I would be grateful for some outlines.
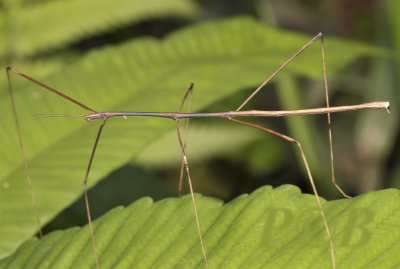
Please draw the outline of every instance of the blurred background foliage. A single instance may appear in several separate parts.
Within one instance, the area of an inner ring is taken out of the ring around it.
[[[388,187],[400,187],[399,88],[400,19],[398,15],[400,2],[396,0],[323,0],[197,0],[134,0],[97,1],[93,0],[1,0],[0,5],[0,64],[2,68],[9,65],[46,83],[50,81],[56,84],[63,79],[64,70],[71,70],[70,66],[80,66],[79,62],[86,58],[87,68],[80,71],[76,77],[64,76],[71,87],[84,88],[87,80],[96,80],[96,75],[86,75],[91,69],[88,63],[104,50],[110,54],[123,49],[128,42],[149,37],[162,38],[191,25],[243,15],[250,16],[265,25],[307,34],[310,38],[319,32],[326,33],[327,54],[335,36],[349,41],[331,49],[343,50],[343,55],[352,51],[354,41],[365,45],[366,50],[350,61],[345,59],[341,70],[333,72],[329,64],[342,59],[327,59],[331,105],[347,105],[373,101],[391,101],[391,115],[381,112],[362,111],[332,115],[336,177],[345,191],[351,195]],[[305,192],[312,193],[302,164],[295,147],[274,137],[231,124],[222,124],[214,120],[192,120],[188,136],[188,153],[195,190],[205,195],[215,196],[228,201],[241,194],[250,192],[263,185],[295,184]],[[150,196],[157,200],[165,197],[177,195],[180,164],[179,150],[172,123],[169,128],[164,128],[161,134],[145,141],[138,152],[129,157],[130,161],[122,166],[114,167],[112,172],[98,176],[102,179],[89,193],[94,216],[98,216],[117,205],[126,205],[142,196]],[[307,108],[324,106],[322,75],[307,75],[307,58],[289,64],[305,71],[283,72],[244,109],[265,110]],[[327,199],[342,198],[330,181],[329,155],[326,116],[265,120],[250,120],[294,137],[304,144],[320,194]],[[87,223],[80,191],[74,191],[72,206],[65,205],[57,211],[58,216],[47,226],[46,231]],[[223,111],[235,109],[261,81],[245,82],[242,90],[218,97],[199,111]],[[1,96],[5,105],[8,101],[5,71],[0,80]],[[14,90],[19,91],[30,84],[13,75]],[[203,89],[195,85],[193,105],[204,97]],[[3,128],[13,140],[10,147],[17,148],[15,131],[10,128]],[[92,89],[92,95],[82,101],[90,106],[98,96],[96,89]],[[215,76],[231,68],[227,65],[208,71]],[[181,97],[190,82],[189,78],[179,84]],[[117,72],[121,79],[136,70],[122,69]],[[318,41],[313,46],[314,57],[320,57],[320,45]],[[79,172],[83,176],[86,163],[84,156]],[[8,188],[4,180],[11,171],[3,174],[3,188]],[[22,166],[19,159],[14,163],[10,167]],[[275,46],[279,47],[285,41],[277,39]],[[273,70],[265,70],[264,77],[268,76]],[[182,97],[175,100],[177,109]],[[137,106],[130,106],[131,111],[139,110]],[[231,77],[230,81],[234,86],[236,77]],[[103,85],[114,91],[114,85]],[[136,139],[134,132],[129,134],[132,140]],[[134,89],[123,88],[126,94]],[[111,59],[105,57],[96,60],[105,61]],[[8,158],[20,158],[18,153]],[[291,45],[300,48],[304,43]],[[93,135],[84,141],[95,140]],[[99,78],[109,73],[98,73]],[[143,104],[140,110],[150,107]],[[163,89],[163,85],[156,85],[158,89]],[[27,131],[29,137],[36,135]],[[8,104],[3,109],[11,110]],[[137,119],[130,119],[126,125]],[[139,130],[145,136],[146,130]],[[56,119],[61,122],[70,120]],[[94,166],[92,173],[97,174]],[[184,48],[187,44],[179,44]]]

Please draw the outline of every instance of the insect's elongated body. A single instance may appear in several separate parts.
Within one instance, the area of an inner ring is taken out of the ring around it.
[[[304,109],[296,110],[274,111],[248,110],[250,111],[233,111],[209,113],[187,113],[165,112],[111,112],[93,113],[78,117],[83,117],[88,121],[92,121],[97,119],[101,119],[115,117],[126,117],[130,116],[137,117],[158,117],[174,119],[195,118],[217,118],[230,119],[236,117],[273,117],[296,116],[309,115],[333,113],[351,111],[363,109],[389,109],[389,102],[372,102],[356,105],[324,108]]]
[[[9,89],[21,150],[30,191],[36,214],[40,235],[42,235],[39,215],[29,173],[28,167],[23,147],[23,143],[20,131],[12,90],[10,76],[10,72],[17,74],[70,101],[86,110],[90,111],[90,114],[85,115],[43,114],[35,117],[78,117],[83,118],[88,121],[104,120],[99,128],[89,160],[89,162],[83,182],[83,190],[87,215],[91,237],[93,253],[96,265],[96,268],[100,268],[93,229],[90,211],[89,200],[87,194],[87,183],[90,171],[97,147],[99,143],[102,131],[108,119],[112,117],[126,117],[130,116],[139,117],[161,117],[171,119],[175,121],[178,139],[182,155],[181,177],[179,185],[179,191],[181,191],[182,179],[185,170],[187,175],[188,183],[191,195],[198,234],[204,260],[205,267],[209,268],[207,257],[208,253],[204,246],[197,210],[188,162],[186,155],[186,139],[181,136],[179,121],[186,118],[186,128],[188,128],[188,119],[193,118],[219,118],[232,121],[239,124],[244,125],[272,134],[295,144],[299,150],[317,203],[329,242],[329,246],[333,268],[336,268],[335,255],[335,251],[331,235],[316,187],[315,186],[308,163],[300,142],[290,137],[259,125],[239,120],[236,118],[243,117],[272,117],[295,116],[319,114],[327,114],[329,133],[332,181],[335,186],[344,196],[348,197],[335,182],[334,173],[332,143],[332,138],[330,126],[330,113],[334,113],[365,109],[386,109],[388,112],[389,102],[374,102],[356,105],[329,107],[327,79],[326,80],[324,45],[321,32],[313,38],[291,57],[270,76],[234,111],[205,113],[190,113],[190,108],[193,83],[188,89],[179,108],[178,112],[98,112],[76,100],[16,70],[11,67],[7,67],[7,72],[9,83]],[[326,102],[326,107],[320,108],[280,111],[263,111],[255,110],[241,111],[248,101],[258,92],[291,61],[315,41],[321,37],[322,59],[322,63],[324,74],[324,78]],[[182,109],[184,104],[187,99],[189,100],[188,113],[182,113]]]

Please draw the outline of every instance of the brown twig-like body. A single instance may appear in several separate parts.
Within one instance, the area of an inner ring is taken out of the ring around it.
[[[208,268],[207,254],[202,237],[195,199],[186,152],[187,137],[182,138],[179,124],[179,120],[186,119],[186,132],[189,125],[189,118],[197,118],[201,117],[226,119],[242,125],[245,125],[272,134],[295,144],[299,149],[307,174],[309,180],[313,190],[330,244],[330,248],[332,263],[332,267],[336,269],[335,258],[335,252],[330,230],[317,192],[305,154],[299,141],[293,138],[256,124],[250,123],[236,119],[239,117],[272,117],[295,116],[322,114],[327,114],[328,121],[332,182],[336,187],[345,197],[350,198],[350,196],[346,195],[335,182],[332,143],[331,122],[330,113],[343,112],[366,109],[386,109],[389,113],[389,102],[374,102],[356,105],[332,107],[329,106],[327,78],[326,80],[325,54],[324,51],[323,35],[319,33],[293,55],[271,75],[234,111],[207,113],[190,113],[190,108],[193,83],[188,89],[179,108],[178,112],[98,112],[70,97],[8,66],[7,71],[11,101],[22,155],[34,208],[40,233],[41,235],[41,227],[39,214],[30,178],[27,164],[14,101],[9,71],[27,79],[91,112],[90,114],[85,115],[43,114],[36,117],[80,117],[90,121],[98,119],[103,120],[96,137],[94,145],[92,149],[83,184],[83,190],[87,215],[91,238],[93,253],[95,260],[96,268],[100,268],[97,252],[90,211],[89,201],[87,193],[87,182],[89,178],[90,171],[103,128],[108,118],[121,116],[125,118],[129,116],[144,117],[162,117],[174,120],[176,127],[178,140],[182,155],[182,162],[179,187],[179,194],[181,191],[182,181],[184,170],[186,172],[193,205],[199,239],[206,268]],[[241,111],[242,108],[275,76],[296,57],[318,39],[321,39],[322,59],[326,101],[326,107],[320,108],[305,109],[281,111],[261,111],[257,110]],[[182,113],[183,105],[188,97],[188,113]]]
[[[83,117],[88,121],[92,121],[97,119],[101,119],[115,117],[127,117],[131,116],[142,117],[160,117],[173,119],[173,120],[189,118],[221,118],[229,120],[235,117],[274,117],[297,116],[323,114],[352,111],[356,110],[369,109],[375,110],[380,109],[385,109],[388,111],[390,103],[382,100],[378,102],[373,102],[355,105],[347,106],[330,107],[294,110],[270,111],[251,110],[247,111],[235,111],[203,113],[191,113],[169,112],[109,112],[93,113],[76,117]],[[52,116],[50,114],[46,116]]]

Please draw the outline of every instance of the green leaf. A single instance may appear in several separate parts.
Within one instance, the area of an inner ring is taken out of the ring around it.
[[[291,136],[292,137],[301,142],[302,147],[306,155],[311,171],[313,171],[313,177],[320,190],[323,188],[324,193],[335,191],[330,184],[323,184],[321,183],[331,179],[329,153],[328,151],[329,143],[321,143],[321,137],[325,138],[329,137],[327,127],[323,136],[320,135],[311,121],[310,117],[286,117],[285,121]],[[277,81],[277,94],[279,97],[282,109],[287,110],[295,108],[300,108],[304,98],[301,98],[301,90],[293,76],[283,74]],[[307,176],[306,168],[305,170],[301,154],[294,146],[298,161],[302,168],[303,174]],[[326,119],[326,115],[322,116]],[[324,104],[320,106],[327,106]]]
[[[301,194],[297,187],[286,185],[275,189],[268,186],[261,188],[249,195],[243,195],[225,205],[214,199],[196,195],[196,199],[204,242],[210,268],[332,268],[329,242],[314,195]],[[148,198],[140,199],[126,208],[119,207],[112,210],[94,222],[96,244],[101,268],[205,268],[196,228],[190,195],[179,198],[170,198],[154,203]],[[393,268],[400,265],[400,232],[398,225],[400,218],[400,207],[399,190],[389,189],[370,193],[351,199],[328,202],[322,201],[333,238],[337,268]],[[0,268],[94,268],[94,263],[88,226],[50,233],[41,240],[33,238],[21,246],[15,254],[0,262]]]
[[[188,136],[188,142],[186,152],[191,161],[192,166],[197,164],[200,160],[205,161],[203,159],[218,156],[224,156],[232,154],[238,151],[244,146],[255,139],[260,139],[264,138],[262,133],[253,129],[241,128],[241,126],[231,125],[219,125],[211,123],[206,125],[202,124],[196,124],[195,122],[189,126]],[[177,138],[176,130],[172,130],[152,143],[135,157],[134,163],[147,167],[155,168],[164,167],[180,167],[182,156]],[[204,137],[207,137],[207,147],[204,147]]]
[[[83,1],[79,0],[55,1],[40,4],[26,8],[19,7],[8,16],[8,22],[2,22],[10,27],[3,28],[5,38],[0,43],[0,47],[4,47],[6,42],[9,49],[9,54],[20,57],[26,56],[30,56],[39,52],[47,52],[52,49],[62,47],[85,38],[107,32],[131,24],[157,18],[166,18],[170,17],[187,18],[192,18],[199,13],[199,8],[195,2],[191,0],[117,0],[111,1],[87,0]],[[1,17],[7,17],[6,11],[4,11]]]
[[[196,112],[240,90],[255,87],[312,37],[268,27],[249,18],[241,17],[223,21],[200,24],[179,31],[160,41],[148,38],[102,49],[90,53],[78,62],[49,77],[37,79],[61,91],[98,111],[126,110],[131,111],[177,111],[183,95],[190,82],[196,83],[192,109]],[[88,123],[79,118],[49,118],[32,120],[31,116],[40,113],[84,114],[89,112],[57,96],[12,74],[16,101],[25,148],[29,161],[29,166],[42,224],[46,223],[81,195],[83,178],[99,124],[97,121]],[[1,134],[2,147],[0,153],[0,230],[0,256],[6,256],[38,230],[29,193],[6,88],[2,88],[0,94]],[[157,118],[139,118],[131,119],[113,118],[107,122],[97,150],[89,180],[89,188],[116,169],[127,163],[150,144],[175,126],[175,122]],[[371,47],[355,43],[350,43],[332,38],[327,41],[327,56],[331,59],[328,69],[330,77],[359,56],[377,52]],[[313,78],[323,78],[320,66],[320,46],[313,45],[283,71]],[[220,124],[232,125],[234,123],[219,120]],[[226,110],[232,110],[236,107],[227,107]]]

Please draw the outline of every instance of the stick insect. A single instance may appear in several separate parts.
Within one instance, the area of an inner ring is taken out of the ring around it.
[[[336,268],[335,255],[335,251],[330,230],[325,215],[309,166],[308,162],[300,142],[293,138],[262,126],[237,119],[243,117],[276,117],[321,114],[327,115],[330,154],[332,183],[344,197],[351,198],[335,183],[335,177],[330,113],[342,112],[365,109],[385,109],[389,112],[389,102],[374,102],[348,106],[330,107],[326,71],[324,43],[323,34],[319,33],[300,49],[295,53],[274,72],[258,87],[253,92],[250,96],[233,111],[209,113],[190,113],[190,107],[192,95],[193,84],[192,83],[184,96],[177,112],[99,112],[53,88],[11,67],[7,67],[8,85],[21,153],[34,209],[40,237],[44,236],[43,235],[40,218],[35,196],[32,185],[23,144],[13,93],[11,82],[10,73],[16,74],[28,80],[90,112],[88,115],[67,115],[61,114],[39,115],[39,117],[75,117],[84,118],[87,122],[96,121],[101,121],[89,159],[89,161],[83,181],[83,191],[92,247],[93,256],[97,269],[102,265],[99,262],[92,222],[90,207],[87,191],[87,184],[97,148],[99,144],[102,132],[105,125],[109,118],[116,117],[160,117],[170,119],[174,121],[178,140],[182,157],[181,171],[179,185],[179,193],[182,189],[182,183],[184,172],[186,175],[191,197],[198,236],[201,247],[204,263],[206,268],[210,268],[207,257],[208,254],[203,242],[202,233],[199,220],[186,150],[186,137],[183,136],[181,131],[180,120],[186,120],[185,128],[187,132],[190,118],[218,118],[228,120],[238,124],[248,126],[276,136],[282,139],[295,144],[299,151],[311,186],[314,194],[329,242],[329,246],[332,264],[332,268]],[[326,102],[326,107],[309,109],[278,111],[266,111],[250,110],[246,111],[242,110],[247,103],[267,84],[292,61],[307,48],[318,39],[321,40],[321,47],[323,74]],[[185,113],[182,112],[185,102],[188,102],[188,111]]]

